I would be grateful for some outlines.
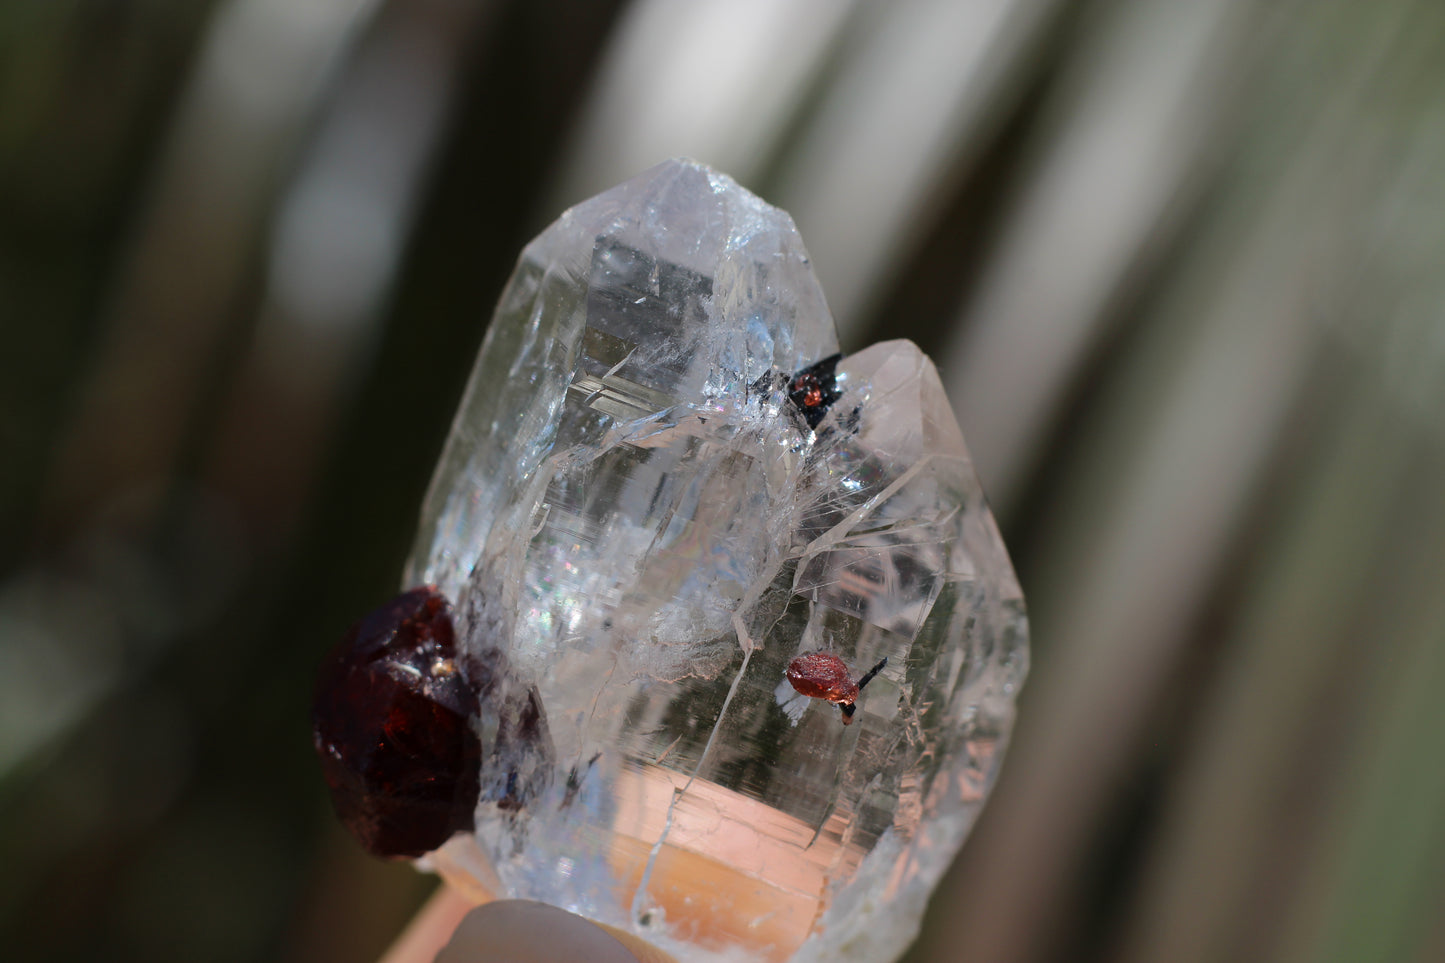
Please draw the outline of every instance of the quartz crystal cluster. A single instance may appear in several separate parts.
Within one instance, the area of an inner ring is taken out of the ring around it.
[[[427,497],[406,582],[452,601],[456,670],[480,696],[463,759],[478,772],[449,782],[477,795],[452,837],[422,861],[477,894],[538,899],[641,934],[681,960],[893,960],[911,941],[930,893],[962,842],[995,775],[1028,659],[1023,597],[934,367],[910,341],[890,341],[841,357],[829,312],[792,219],[703,165],[673,160],[570,210],[526,247],[501,299]]]

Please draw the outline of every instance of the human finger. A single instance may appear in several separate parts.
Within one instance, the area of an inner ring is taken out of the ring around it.
[[[466,914],[450,940],[436,957],[436,963],[566,963],[585,959],[591,963],[674,963],[670,958],[631,934],[599,924],[550,905],[526,900],[501,900],[477,907]]]

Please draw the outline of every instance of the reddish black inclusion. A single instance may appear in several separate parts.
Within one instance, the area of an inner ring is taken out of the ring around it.
[[[384,857],[416,857],[438,847],[455,833],[472,831],[478,795],[481,746],[470,721],[478,714],[478,699],[458,665],[451,611],[445,597],[432,587],[421,587],[397,596],[356,623],[322,665],[313,710],[313,735],[335,809],[345,825],[371,853]]]
[[[797,372],[788,385],[788,397],[811,429],[817,429],[830,408],[842,396],[842,390],[838,387],[836,379],[836,368],[843,355],[835,354]]]

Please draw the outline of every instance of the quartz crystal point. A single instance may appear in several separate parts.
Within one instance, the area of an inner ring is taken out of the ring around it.
[[[912,940],[930,893],[962,842],[994,778],[1027,664],[1027,630],[1021,592],[933,364],[909,341],[889,341],[839,359],[831,316],[791,218],[699,163],[670,161],[571,209],[525,248],[495,314],[424,505],[406,585],[434,584],[455,603],[458,649],[515,693],[532,692],[546,718],[527,745],[495,738],[498,718],[483,705],[477,726],[484,746],[474,833],[458,835],[423,861],[466,889],[544,901],[641,934],[682,960],[894,960]],[[886,658],[842,723],[838,705],[798,692],[785,675],[794,658],[813,651],[836,655],[857,677]]]

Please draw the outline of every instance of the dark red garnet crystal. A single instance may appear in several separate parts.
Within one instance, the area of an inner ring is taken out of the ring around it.
[[[478,698],[459,667],[450,606],[444,596],[430,586],[407,591],[369,614],[352,627],[321,668],[313,709],[313,736],[336,811],[345,825],[372,854],[393,858],[417,857],[436,848],[456,833],[472,831],[478,795],[481,746],[471,722],[478,714]]]

